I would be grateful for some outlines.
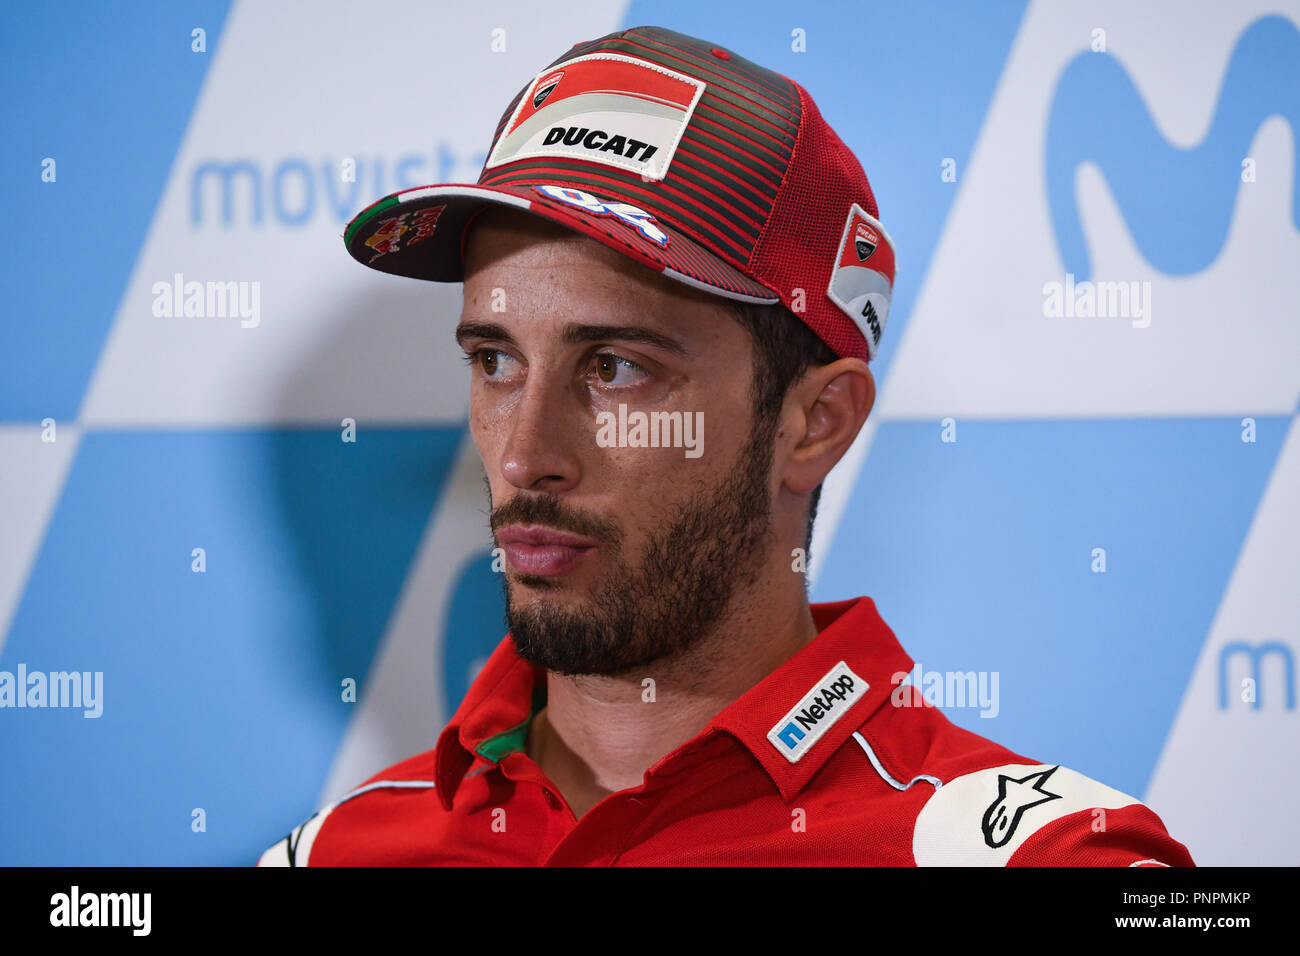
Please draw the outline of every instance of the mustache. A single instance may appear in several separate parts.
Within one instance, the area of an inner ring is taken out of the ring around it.
[[[572,509],[562,501],[558,495],[547,493],[536,495],[522,493],[516,495],[499,507],[494,507],[490,516],[490,526],[494,535],[502,527],[512,524],[544,525],[555,529],[590,538],[602,544],[619,545],[623,538],[623,532],[612,522]]]

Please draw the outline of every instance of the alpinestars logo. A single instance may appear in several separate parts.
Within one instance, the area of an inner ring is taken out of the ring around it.
[[[1059,767],[1054,766],[1044,771],[1035,772],[1018,779],[1000,773],[998,779],[998,797],[986,810],[982,820],[982,830],[985,842],[991,848],[1001,847],[1011,840],[1024,813],[1031,808],[1055,799],[1060,799],[1061,795],[1042,789],[1045,782]]]
[[[869,690],[869,685],[850,670],[845,662],[841,661],[824,676],[767,734],[768,741],[792,763],[796,762]]]

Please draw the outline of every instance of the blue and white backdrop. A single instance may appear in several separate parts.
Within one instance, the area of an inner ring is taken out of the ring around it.
[[[315,808],[393,761],[430,747],[482,659],[504,633],[477,457],[466,433],[466,380],[451,340],[461,289],[374,274],[348,259],[339,234],[356,210],[396,188],[476,177],[503,105],[537,71],[578,41],[646,22],[705,37],[801,81],[866,167],[900,256],[896,298],[879,362],[877,411],[828,483],[814,545],[814,600],[870,594],[919,666],[913,675],[956,722],[1036,759],[1062,762],[1149,802],[1201,864],[1300,863],[1295,655],[1300,634],[1300,316],[1292,283],[1300,269],[1296,136],[1300,126],[1300,4],[1087,3],[577,2],[159,2],[8,6],[3,15],[3,191],[7,228],[0,349],[0,673],[89,672],[81,707],[0,707],[0,864],[246,864]],[[241,314],[203,318],[168,313],[174,282],[239,282]],[[976,674],[967,697],[947,675]]]

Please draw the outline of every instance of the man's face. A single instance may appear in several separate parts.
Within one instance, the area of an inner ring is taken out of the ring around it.
[[[752,398],[753,350],[749,335],[717,298],[670,280],[579,234],[521,211],[494,206],[475,219],[467,245],[463,312],[456,336],[470,357],[470,427],[488,475],[493,536],[505,552],[507,620],[521,656],[560,674],[619,674],[692,647],[725,616],[739,584],[752,584],[771,547],[773,423],[755,423]],[[684,447],[630,447],[611,443],[622,404],[631,423],[639,412],[675,412],[703,426],[697,458]]]

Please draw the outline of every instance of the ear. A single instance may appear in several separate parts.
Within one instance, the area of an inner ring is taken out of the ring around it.
[[[786,435],[783,484],[796,493],[809,493],[819,485],[852,444],[873,408],[876,392],[874,377],[866,362],[856,358],[842,358],[830,364],[811,368],[789,390],[783,412],[782,432]]]

